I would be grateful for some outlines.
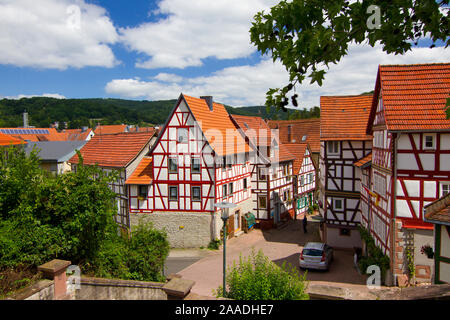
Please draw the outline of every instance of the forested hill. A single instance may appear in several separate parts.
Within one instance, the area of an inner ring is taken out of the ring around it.
[[[23,98],[19,100],[4,99],[0,100],[0,127],[17,127],[23,125],[22,113],[26,110],[29,115],[29,125],[37,127],[49,127],[53,122],[68,123],[69,128],[78,128],[82,126],[88,126],[92,127],[99,122],[103,124],[136,124],[140,126],[164,123],[177,100],[145,101],[114,99],[59,99],[43,97],[34,97],[32,98]],[[256,106],[235,108],[227,106],[228,113],[235,114],[257,116],[273,119],[294,119],[318,117],[320,109],[316,107],[310,111],[305,109],[293,110],[288,112],[278,111],[273,108],[267,112],[266,106]]]

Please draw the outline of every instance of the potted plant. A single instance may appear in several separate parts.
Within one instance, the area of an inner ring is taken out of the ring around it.
[[[434,256],[434,252],[432,247],[428,244],[421,246],[421,253],[426,255],[428,258],[432,259]]]

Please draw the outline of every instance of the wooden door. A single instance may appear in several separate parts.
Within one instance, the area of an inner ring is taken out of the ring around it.
[[[230,216],[227,222],[227,239],[232,238],[234,235],[234,215],[233,215],[231,216]]]

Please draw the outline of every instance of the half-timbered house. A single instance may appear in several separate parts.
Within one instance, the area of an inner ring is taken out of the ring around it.
[[[369,218],[377,228],[369,227],[370,231],[378,246],[390,257],[393,280],[408,273],[408,255],[414,257],[415,275],[416,280],[430,282],[432,262],[420,253],[421,246],[432,241],[432,224],[423,221],[423,207],[447,192],[450,186],[450,119],[446,119],[445,106],[450,90],[450,63],[416,65],[383,65],[379,66],[367,132],[373,135],[371,196],[372,200],[367,212],[363,212],[363,224],[367,226]]]
[[[129,230],[131,226],[130,221],[128,199],[128,190],[125,186],[125,182],[133,173],[141,161],[149,152],[151,147],[156,140],[156,131],[138,133],[122,133],[102,135],[95,135],[81,148],[80,152],[83,158],[84,165],[97,165],[105,171],[110,172],[117,169],[120,173],[118,180],[110,185],[111,189],[116,193],[117,211],[115,219],[121,228]],[[69,161],[71,165],[72,170],[75,171],[79,163],[78,155],[74,155]]]
[[[308,213],[308,207],[314,204],[314,192],[316,188],[316,174],[315,165],[312,159],[310,147],[307,143],[299,143],[297,144],[286,144],[285,146],[291,154],[295,155],[295,159],[293,163],[294,187],[294,197],[296,201],[295,207],[295,212],[296,216]]]
[[[272,133],[266,122],[260,117],[232,115],[231,118],[242,135],[248,142],[254,151],[254,157],[251,158],[252,170],[251,182],[252,186],[253,212],[261,228],[269,228],[279,225],[284,221],[294,216],[294,190],[293,163],[295,156],[288,151],[286,145],[280,144],[275,133]]]
[[[196,98],[181,94],[148,157],[144,158],[132,177],[127,182],[130,200],[130,211],[135,222],[139,219],[151,220],[157,228],[166,229],[171,247],[194,247],[207,246],[211,240],[219,239],[221,226],[220,211],[214,204],[225,201],[236,204],[235,208],[229,212],[228,227],[228,235],[233,236],[241,231],[241,216],[252,210],[251,193],[251,183],[250,148],[237,130],[224,106],[213,102],[212,96]],[[134,179],[142,177],[140,182]]]
[[[272,130],[276,130],[281,143],[286,144],[290,144],[307,143],[309,146],[311,154],[311,158],[314,164],[315,172],[315,181],[319,181],[320,171],[319,173],[320,141],[320,118],[313,118],[309,119],[285,120],[267,120],[268,125]],[[318,199],[318,184],[316,184],[316,189],[314,192],[314,198]]]
[[[367,156],[372,150],[372,137],[366,133],[367,123],[372,102],[372,95],[357,95],[355,96],[322,96],[320,100],[321,108],[321,116],[320,133],[321,141],[320,164],[320,192],[319,211],[323,218],[321,233],[324,241],[333,246],[343,248],[361,247],[361,239],[357,227],[360,222],[360,178],[357,174],[354,162]]]

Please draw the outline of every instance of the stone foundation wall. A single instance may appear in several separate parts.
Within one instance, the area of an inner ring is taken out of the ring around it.
[[[167,300],[167,295],[163,289],[164,283],[122,280],[81,277],[81,288],[75,291],[74,300]]]
[[[168,240],[172,248],[197,248],[202,246],[205,247],[214,239],[220,237],[220,228],[222,228],[222,221],[217,213],[212,214],[207,212],[203,213],[166,212],[156,212],[148,214],[139,214],[130,213],[130,222],[131,226],[136,225],[141,221],[146,222],[151,221],[156,229],[167,231]]]

